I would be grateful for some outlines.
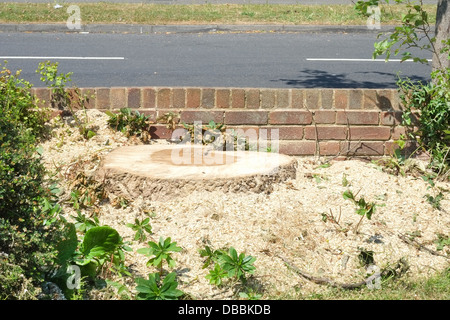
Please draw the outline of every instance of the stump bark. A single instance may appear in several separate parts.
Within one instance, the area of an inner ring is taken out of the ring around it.
[[[137,145],[117,148],[106,156],[96,174],[96,178],[104,181],[106,190],[118,196],[122,196],[131,199],[141,196],[153,200],[161,200],[188,195],[195,191],[211,191],[220,190],[224,192],[241,192],[270,193],[273,189],[273,184],[296,178],[297,162],[293,157],[276,153],[245,151],[217,151],[201,145]]]

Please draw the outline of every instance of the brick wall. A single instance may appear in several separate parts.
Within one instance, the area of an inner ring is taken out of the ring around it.
[[[393,140],[398,139],[403,130],[399,125],[401,118],[401,108],[396,89],[269,89],[247,88],[191,88],[143,87],[133,88],[113,87],[111,88],[82,88],[81,93],[94,95],[86,107],[102,110],[117,110],[124,107],[135,109],[150,116],[154,120],[168,112],[180,113],[182,122],[191,123],[195,121],[223,123],[229,128],[256,129],[279,129],[279,152],[292,155],[312,155],[318,153],[322,155],[382,156],[390,154],[394,145]],[[151,129],[153,138],[168,139],[173,133],[162,124],[154,124]],[[47,88],[35,88],[31,91],[47,105],[51,94]]]

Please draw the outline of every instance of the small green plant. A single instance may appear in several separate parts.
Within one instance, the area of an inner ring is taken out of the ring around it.
[[[164,278],[161,283],[161,275],[158,273],[153,273],[149,274],[148,280],[141,278],[136,278],[135,281],[137,284],[136,290],[138,291],[137,300],[176,300],[184,294],[181,290],[177,289],[178,283],[176,280],[176,272],[168,273]]]
[[[174,130],[176,127],[178,123],[180,118],[180,114],[178,113],[168,112],[158,118],[157,117],[157,122],[164,123],[168,129]]]
[[[86,139],[90,139],[96,135],[95,129],[89,125],[85,104],[89,101],[89,97],[86,95],[82,95],[78,88],[73,88],[70,90],[66,90],[66,84],[72,81],[71,78],[72,72],[66,73],[58,73],[58,62],[53,63],[49,61],[39,63],[37,71],[35,72],[41,74],[40,80],[44,82],[45,85],[53,89],[50,103],[54,109],[66,110],[70,112],[81,135]],[[74,107],[84,110],[85,120],[82,120],[75,114]]]
[[[176,246],[176,242],[172,242],[170,237],[163,239],[161,236],[158,243],[152,241],[148,242],[149,248],[144,248],[138,249],[137,252],[144,255],[152,258],[148,260],[147,265],[149,266],[151,265],[158,268],[161,276],[163,272],[163,263],[165,259],[169,267],[173,268],[175,265],[175,261],[172,257],[172,253],[181,251],[183,249]]]
[[[427,194],[424,196],[434,209],[441,209],[441,201],[444,197],[443,193],[441,192],[440,192],[435,196],[433,196],[429,194]]]
[[[258,300],[262,298],[262,294],[258,293],[253,290],[250,289],[246,291],[248,292],[239,292],[239,296],[244,299],[249,300]]]
[[[203,268],[205,268],[214,262],[214,268],[207,276],[211,283],[221,285],[222,283],[222,279],[226,277],[245,282],[246,280],[246,274],[253,274],[256,269],[253,264],[257,258],[251,256],[247,256],[243,253],[238,255],[237,251],[232,247],[227,250],[213,250],[207,245],[205,249],[198,251],[202,257],[206,257]]]
[[[347,178],[348,175],[344,173],[343,172],[342,181],[342,186],[346,187],[350,185],[350,183]]]
[[[450,246],[450,237],[441,233],[438,233],[437,236],[437,240],[435,240],[436,248],[437,251],[441,251],[443,250],[445,246]]]
[[[132,228],[132,230],[136,232],[134,238],[134,240],[141,242],[143,242],[147,240],[146,232],[150,234],[152,234],[152,228],[150,224],[150,218],[145,218],[144,220],[140,221],[136,217],[134,224],[130,223],[127,223],[126,226]]]
[[[355,209],[357,214],[361,215],[361,218],[355,228],[355,233],[358,233],[358,230],[361,223],[364,217],[365,217],[370,220],[371,220],[372,215],[375,211],[376,204],[373,202],[368,203],[362,196],[358,201],[355,197],[356,197],[351,190],[346,190],[343,194],[344,199],[349,200],[350,200],[356,205],[356,209]]]
[[[107,122],[111,128],[121,132],[128,137],[135,136],[139,137],[142,141],[147,142],[150,138],[149,132],[148,130],[150,122],[149,117],[143,114],[136,110],[133,111],[131,108],[121,108],[118,113],[114,113],[106,110],[106,114],[110,117]]]
[[[226,278],[228,276],[228,272],[223,269],[222,268],[220,264],[215,264],[213,269],[209,271],[209,274],[205,276],[207,280],[209,280],[210,283],[215,285],[217,286],[221,286],[223,282],[222,279]]]
[[[91,218],[88,217],[79,210],[77,210],[77,216],[73,216],[71,217],[75,219],[75,226],[76,230],[83,233],[87,232],[91,228],[100,226],[100,223],[98,217],[94,214],[95,215]]]

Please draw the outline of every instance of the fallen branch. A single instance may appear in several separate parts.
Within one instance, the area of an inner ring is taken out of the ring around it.
[[[295,272],[305,278],[317,284],[322,284],[329,285],[336,288],[340,288],[349,290],[356,289],[368,284],[372,283],[378,277],[382,278],[393,277],[399,277],[409,269],[408,263],[402,258],[397,262],[396,268],[388,268],[384,269],[380,272],[374,274],[370,276],[362,281],[354,283],[338,283],[331,279],[327,278],[322,278],[313,276],[301,270],[285,258],[279,255],[277,255],[285,264]]]
[[[315,277],[301,270],[285,258],[279,255],[277,256],[290,268],[298,274],[307,279],[315,283],[320,284],[325,284],[329,285],[333,287],[345,289],[354,289],[359,288],[365,285],[372,280],[369,276],[369,278],[359,282],[355,283],[338,283],[330,279],[326,278]]]
[[[414,246],[416,249],[428,252],[431,254],[438,256],[444,257],[448,259],[450,258],[449,256],[445,255],[433,250],[426,247],[425,246],[414,239],[409,238],[403,234],[399,234],[398,237],[406,243]]]

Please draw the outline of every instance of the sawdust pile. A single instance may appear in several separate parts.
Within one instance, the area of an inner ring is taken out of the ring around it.
[[[419,249],[400,237],[405,236],[436,252],[437,234],[449,235],[450,225],[450,184],[441,182],[436,185],[442,189],[430,189],[429,184],[419,177],[388,174],[375,164],[358,160],[333,161],[330,166],[322,166],[312,157],[298,158],[297,178],[274,186],[272,194],[210,192],[196,191],[188,196],[167,201],[151,201],[141,197],[130,199],[126,207],[117,206],[112,195],[95,205],[100,223],[115,228],[126,241],[133,241],[133,253],[127,254],[127,264],[136,276],[145,277],[156,269],[145,266],[148,258],[135,252],[147,244],[134,241],[134,231],[124,224],[149,217],[153,233],[148,240],[158,241],[160,237],[170,237],[184,250],[174,254],[180,289],[196,299],[237,299],[232,287],[219,288],[210,284],[205,277],[209,270],[202,268],[204,259],[197,252],[208,245],[216,249],[234,247],[237,251],[256,257],[256,272],[249,283],[266,298],[291,298],[325,290],[325,286],[318,285],[300,276],[287,267],[280,257],[286,258],[303,271],[317,277],[325,277],[340,283],[355,283],[368,276],[358,257],[362,251],[373,251],[374,262],[379,269],[393,266],[402,259],[409,264],[408,272],[411,276],[432,274],[450,266],[445,249],[438,255]],[[81,137],[70,118],[53,122],[53,137],[42,144],[45,166],[61,179],[62,199],[69,199],[71,183],[77,173],[93,174],[107,153],[120,146],[139,143],[108,127],[106,114],[92,109],[87,115],[90,122],[96,129],[97,135],[87,141]],[[355,228],[361,217],[355,213],[355,205],[342,197],[345,190],[352,190],[357,196],[378,204],[371,220],[364,218],[356,233]],[[432,207],[424,195],[436,195],[437,190],[443,191],[444,197],[440,202],[441,210]],[[69,220],[77,214],[68,200],[61,204]],[[168,143],[163,140],[150,143]],[[340,224],[332,222],[333,216]]]

